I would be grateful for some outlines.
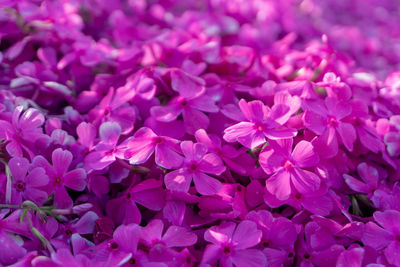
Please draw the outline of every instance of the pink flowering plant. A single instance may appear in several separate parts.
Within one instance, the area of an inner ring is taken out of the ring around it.
[[[400,97],[399,2],[390,0],[317,1],[263,0],[157,0],[1,0],[0,6],[0,266],[33,267],[53,266],[234,267],[335,267],[400,267]]]

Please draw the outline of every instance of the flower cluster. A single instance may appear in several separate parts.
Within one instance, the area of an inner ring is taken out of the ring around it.
[[[400,66],[399,27],[400,10],[397,1],[387,0],[301,0],[203,0],[129,0],[1,0],[0,8],[0,266],[149,266],[153,267],[230,266],[242,267],[321,266],[346,266],[359,267],[400,266],[400,72],[394,72]]]

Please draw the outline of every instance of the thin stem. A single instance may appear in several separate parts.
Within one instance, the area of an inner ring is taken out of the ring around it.
[[[19,205],[4,204],[0,204],[0,208],[4,208],[17,209],[21,209],[23,208]]]

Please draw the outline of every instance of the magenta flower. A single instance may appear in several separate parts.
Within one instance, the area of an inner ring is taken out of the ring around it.
[[[388,263],[398,266],[400,265],[400,258],[397,256],[400,255],[400,227],[398,223],[400,219],[400,212],[393,210],[387,210],[383,212],[375,212],[373,216],[375,220],[381,227],[379,227],[376,223],[372,222],[368,222],[365,226],[364,235],[362,239],[363,243],[376,249],[379,250],[383,249],[385,255]]]
[[[312,172],[305,169],[316,166],[319,161],[318,155],[314,152],[313,145],[309,142],[303,140],[298,143],[292,151],[293,139],[284,139],[273,142],[260,153],[260,165],[267,174],[272,174],[272,176],[267,179],[266,184],[267,190],[281,200],[288,199],[291,193],[295,190],[302,194],[311,193],[319,189],[320,184],[320,177]]]
[[[243,175],[247,173],[250,166],[243,166],[243,155],[250,157],[246,152],[245,148],[237,150],[232,146],[226,144],[222,144],[221,140],[218,136],[214,135],[210,135],[203,129],[199,129],[195,134],[196,140],[200,143],[205,144],[210,152],[214,153],[220,157],[229,168]]]
[[[95,225],[95,221],[99,218],[97,214],[92,211],[88,211],[90,212],[85,213],[80,219],[72,223],[63,225],[60,225],[59,231],[60,231],[62,236],[66,239],[69,239],[72,235],[77,233],[82,235],[89,234],[93,233],[93,232]]]
[[[342,252],[339,256],[336,263],[336,267],[346,267],[348,266],[361,267],[363,262],[364,254],[364,249],[360,247],[356,247]],[[373,267],[375,265],[371,264],[370,263],[369,267]],[[376,267],[380,267],[378,263]]]
[[[182,114],[187,132],[192,134],[197,130],[202,128],[205,129],[209,126],[209,118],[202,112],[217,112],[219,109],[215,104],[213,99],[205,93],[204,81],[201,79],[190,75],[184,72],[176,70],[172,70],[171,73],[171,83],[172,89],[178,92],[179,96],[175,97],[165,106],[157,106],[151,108],[151,113],[158,121],[165,122],[174,121],[181,114]]]
[[[292,252],[294,248],[294,244],[297,238],[297,232],[295,224],[289,220],[283,217],[274,218],[270,212],[263,210],[257,211],[259,212],[253,211],[249,212],[246,216],[246,219],[252,221],[256,223],[258,228],[262,231],[263,235],[261,241],[262,245],[266,248],[279,249],[285,250],[288,252]]]
[[[384,150],[384,146],[382,138],[378,134],[373,121],[369,117],[368,110],[368,106],[366,103],[359,101],[354,101],[350,104],[352,104],[352,114],[350,122],[354,127],[358,136],[359,140],[364,147],[374,152],[374,153],[378,153]]]
[[[167,169],[171,169],[179,167],[182,163],[183,159],[178,153],[180,150],[178,145],[179,141],[175,139],[169,137],[156,135],[151,129],[146,127],[143,127],[137,131],[131,140],[128,141],[126,145],[125,157],[129,160],[130,164],[136,165],[141,164],[147,161],[154,152],[155,154],[155,163],[160,166]]]
[[[25,200],[30,200],[34,202],[39,205],[43,203],[47,199],[48,195],[42,188],[49,183],[49,179],[46,174],[44,169],[40,167],[34,168],[30,170],[28,176],[29,162],[26,158],[14,157],[9,162],[9,166],[12,175],[14,179],[14,184],[12,194],[12,199],[14,203],[21,204]]]
[[[81,168],[77,168],[73,170],[68,171],[72,161],[72,155],[70,151],[59,149],[55,149],[52,154],[52,166],[43,156],[36,156],[33,160],[32,165],[36,167],[40,167],[44,168],[49,178],[50,182],[49,184],[51,192],[54,190],[54,201],[57,208],[68,208],[72,207],[73,203],[71,198],[65,188],[66,187],[78,191],[83,191],[86,186],[86,174],[85,170]]]
[[[343,120],[350,115],[352,111],[351,105],[347,102],[340,102],[334,98],[327,97],[324,102],[316,100],[312,101],[307,101],[304,108],[306,111],[304,116],[305,126],[311,130],[316,134],[320,136],[312,142],[318,154],[323,157],[328,158],[334,157],[338,152],[338,136],[348,151],[353,151],[353,145],[356,139],[356,132],[353,125]]]
[[[148,246],[152,249],[160,249],[155,247],[158,245],[161,246],[165,246],[166,248],[181,247],[186,247],[194,245],[197,241],[197,236],[188,229],[180,226],[170,226],[163,235],[164,224],[160,219],[155,219],[148,224],[142,228],[141,239],[144,245]],[[151,255],[151,249],[150,252]]]
[[[121,149],[117,144],[121,132],[121,128],[118,123],[112,122],[103,122],[99,128],[99,134],[101,141],[94,147],[93,151],[86,156],[84,160],[86,167],[92,168],[96,170],[100,170],[106,167],[115,162],[116,158],[123,158],[123,153]],[[90,142],[86,141],[84,142],[90,145]]]
[[[153,179],[147,179],[135,185],[130,188],[121,196],[108,201],[106,207],[107,214],[112,218],[118,223],[122,223],[126,224],[133,223],[139,224],[142,218],[141,211],[140,213],[137,203],[151,210],[155,211],[159,211],[164,207],[165,201],[165,190],[161,187],[162,183],[160,181]]]
[[[181,143],[181,148],[185,158],[182,168],[171,172],[165,175],[164,179],[166,186],[169,190],[188,192],[190,185],[193,179],[197,191],[201,194],[206,195],[212,195],[217,193],[221,187],[221,183],[216,179],[211,177],[207,174],[219,175],[225,171],[225,167],[219,157],[212,153],[207,153],[207,148],[204,144],[198,143],[195,144],[190,141],[185,141]]]
[[[237,225],[232,222],[227,222],[220,225],[211,227],[205,232],[204,237],[205,240],[212,243],[206,246],[202,259],[202,264],[214,264],[219,260],[221,266],[232,266],[232,264],[239,266],[252,266],[256,267],[261,266],[267,266],[266,258],[262,252],[256,249],[250,249],[260,243],[262,235],[261,231],[257,230],[257,226],[253,221],[244,220]]]
[[[109,255],[106,261],[108,266],[116,266],[121,265],[130,261],[134,262],[138,261],[139,255],[137,255],[137,249],[141,233],[141,229],[139,225],[136,224],[120,225],[113,233],[113,239],[103,244],[105,245],[100,245],[99,250],[106,255]]]
[[[282,128],[289,118],[287,115],[290,111],[289,107],[282,104],[274,105],[271,109],[258,100],[247,102],[243,99],[239,101],[239,106],[247,121],[236,124],[225,129],[224,139],[228,142],[233,142],[237,141],[247,148],[254,148],[265,143],[267,138],[272,140],[276,140],[294,137],[297,133],[297,131],[293,129],[288,129]]]
[[[103,98],[96,108],[92,109],[88,114],[89,120],[97,127],[102,123],[108,121],[115,122],[119,124],[121,128],[121,132],[125,134],[129,133],[133,129],[136,118],[136,113],[134,108],[128,105],[128,101],[130,101],[134,95],[134,91],[128,92],[122,88],[115,90],[112,86],[108,91],[107,95]]]
[[[31,108],[23,112],[24,109],[23,106],[17,106],[14,111],[12,115],[11,122],[4,120],[0,120],[0,138],[7,140],[9,142],[6,146],[7,152],[11,155],[9,156],[23,157],[23,151],[27,152],[30,157],[33,158],[35,154],[34,152],[34,145],[36,141],[49,139],[46,135],[44,135],[41,127],[45,121],[44,117],[38,110]]]
[[[367,163],[363,162],[358,165],[357,168],[358,175],[360,176],[361,180],[361,181],[349,175],[345,174],[343,174],[343,176],[347,185],[353,190],[359,193],[369,194],[367,196],[371,196],[374,190],[378,189],[379,177],[379,173],[377,169],[372,166],[368,165]]]
[[[27,250],[17,243],[19,241],[9,234],[16,233],[21,234],[29,237],[29,231],[26,224],[19,224],[19,218],[22,212],[17,211],[6,217],[5,214],[0,214],[0,243],[2,244],[2,248],[0,251],[0,264],[5,265],[11,265],[15,263],[27,253]]]

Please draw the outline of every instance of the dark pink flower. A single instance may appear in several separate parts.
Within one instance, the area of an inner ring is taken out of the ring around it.
[[[225,171],[225,167],[219,157],[212,153],[207,153],[207,148],[204,144],[198,143],[195,144],[190,141],[185,141],[181,143],[182,151],[185,157],[182,168],[171,172],[165,175],[164,180],[167,188],[171,190],[187,192],[193,179],[197,192],[204,195],[212,195],[217,193],[221,187],[221,183],[216,179],[211,177],[207,174],[219,175]]]
[[[54,200],[56,207],[61,208],[71,208],[73,203],[71,198],[65,188],[66,187],[78,191],[83,191],[86,186],[86,173],[84,169],[78,168],[68,171],[72,161],[73,156],[70,151],[59,149],[55,149],[52,154],[52,166],[43,156],[36,156],[33,160],[32,165],[35,167],[40,167],[44,168],[49,178],[50,182],[49,181],[50,192],[54,192]]]
[[[96,170],[100,170],[108,166],[114,162],[118,158],[123,158],[123,153],[121,147],[117,146],[118,142],[121,132],[121,128],[119,124],[115,122],[105,122],[100,125],[99,130],[100,142],[93,148],[92,152],[87,155],[84,160],[86,166]],[[84,142],[90,145],[91,142],[88,140]]]
[[[136,118],[136,114],[135,109],[128,104],[134,95],[132,91],[127,92],[124,88],[120,88],[116,90],[112,87],[111,87],[107,94],[96,107],[89,112],[88,115],[89,120],[97,127],[102,123],[107,121],[114,122],[118,123],[120,125],[122,134],[127,134],[133,129]]]
[[[14,157],[9,162],[9,167],[14,180],[13,187],[12,196],[13,202],[20,204],[25,200],[30,200],[40,205],[47,199],[48,195],[42,188],[49,183],[49,179],[45,172],[43,168],[39,167],[31,169],[28,175],[28,170],[30,166],[29,162],[26,158]]]
[[[127,224],[132,223],[139,224],[142,218],[141,213],[136,205],[137,203],[151,210],[157,211],[161,210],[164,206],[165,202],[165,190],[161,187],[162,183],[160,181],[153,179],[147,179],[129,188],[119,197],[112,199],[107,202],[106,209],[108,215],[116,221],[114,222]]]
[[[398,222],[400,219],[400,212],[393,210],[387,210],[383,212],[378,211],[374,213],[374,218],[380,226],[373,222],[368,222],[365,226],[364,235],[362,239],[363,243],[374,248],[379,250],[384,248],[384,254],[388,262],[396,266],[400,265],[400,258],[396,255],[400,255],[400,228]]]
[[[182,114],[186,129],[188,133],[192,134],[197,130],[202,128],[206,129],[209,124],[209,118],[202,112],[216,112],[219,110],[212,98],[205,93],[204,81],[201,79],[190,75],[182,71],[174,70],[171,73],[171,85],[173,90],[178,92],[179,96],[175,97],[171,100],[170,100],[166,106],[157,106],[151,108],[151,113],[158,121],[165,122],[169,122],[174,120],[181,114]]]
[[[253,221],[244,220],[237,225],[232,222],[226,222],[220,225],[211,227],[205,232],[204,237],[205,240],[212,243],[208,245],[205,249],[202,259],[202,264],[214,264],[219,260],[221,266],[229,266],[233,264],[237,266],[266,266],[267,264],[264,254],[260,250],[254,249],[250,249],[260,243],[262,235],[261,231],[257,230],[257,226]]]
[[[14,111],[12,115],[11,122],[4,120],[0,120],[0,137],[10,142],[6,146],[7,152],[12,156],[22,157],[24,151],[27,152],[30,157],[33,158],[35,154],[34,151],[34,143],[40,139],[47,139],[48,137],[44,135],[41,127],[45,120],[44,116],[37,110],[32,108],[29,109],[24,112],[23,106],[17,106]]]
[[[294,188],[298,192],[302,194],[311,193],[319,189],[320,184],[320,177],[312,172],[305,169],[316,166],[319,161],[319,157],[314,151],[313,145],[309,142],[303,140],[298,143],[292,151],[293,139],[284,139],[269,143],[271,144],[260,153],[260,165],[267,174],[272,174],[272,176],[267,179],[266,184],[267,190],[281,200],[288,199]]]
[[[327,97],[324,102],[317,100],[312,100],[305,102],[305,106],[304,108],[306,111],[304,116],[305,126],[319,136],[318,138],[313,141],[314,146],[319,155],[322,157],[330,158],[335,156],[338,152],[339,140],[343,143],[347,150],[352,151],[353,149],[353,145],[356,139],[356,132],[354,126],[350,123],[344,121],[345,118],[351,114],[352,110],[351,105],[347,102],[339,102],[336,98]]]
[[[237,141],[247,148],[254,148],[265,143],[267,138],[272,140],[276,140],[294,137],[297,133],[297,131],[293,129],[288,129],[282,128],[282,125],[286,123],[291,114],[291,110],[289,106],[281,104],[274,105],[271,109],[258,100],[247,102],[243,99],[239,101],[239,106],[247,121],[244,121],[229,127],[225,130],[224,139],[229,142],[233,142]]]
[[[132,139],[129,140],[126,145],[125,157],[129,160],[130,164],[136,165],[141,164],[147,161],[154,152],[155,154],[155,163],[163,168],[170,169],[179,167],[182,163],[182,157],[178,153],[180,149],[178,145],[179,141],[175,139],[169,137],[156,135],[150,128],[144,127],[136,132]]]

